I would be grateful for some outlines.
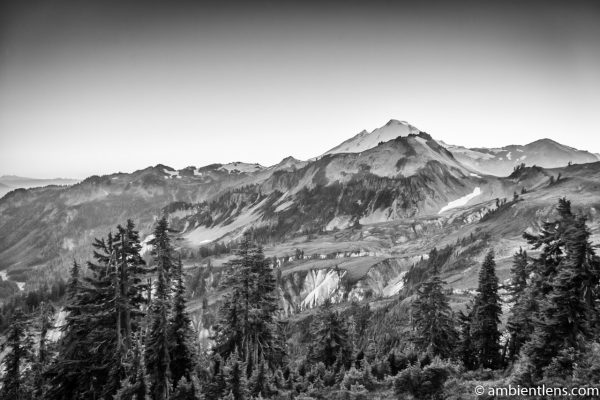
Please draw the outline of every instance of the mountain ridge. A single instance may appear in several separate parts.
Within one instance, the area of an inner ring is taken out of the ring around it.
[[[178,169],[159,164],[132,172],[89,177],[73,185],[15,190],[0,200],[0,269],[19,275],[18,280],[40,285],[55,274],[63,274],[73,258],[85,257],[93,238],[102,235],[126,218],[133,218],[143,235],[149,234],[157,216],[167,212],[172,225],[178,232],[176,242],[179,248],[194,251],[203,246],[236,241],[245,230],[250,230],[265,243],[267,253],[278,255],[294,243],[322,255],[335,251],[391,256],[400,252],[423,254],[435,243],[432,239],[442,231],[470,233],[488,213],[499,207],[514,208],[515,213],[526,205],[525,218],[509,230],[511,235],[519,236],[518,230],[533,223],[536,212],[548,213],[557,196],[576,196],[590,210],[600,207],[595,201],[600,190],[590,177],[600,176],[600,162],[551,169],[524,167],[509,176],[499,177],[475,172],[459,160],[447,147],[423,131],[394,137],[359,152],[335,152],[306,162],[287,156],[277,164],[267,167],[257,164],[236,162]],[[395,134],[405,124],[394,120],[383,130]],[[494,222],[487,230],[505,230]],[[417,243],[401,251],[413,239]]]

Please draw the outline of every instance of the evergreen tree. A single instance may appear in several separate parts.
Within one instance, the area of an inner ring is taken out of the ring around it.
[[[170,358],[169,351],[170,346],[169,339],[169,301],[171,293],[170,286],[170,274],[173,264],[173,251],[170,241],[167,219],[163,217],[158,222],[154,230],[154,237],[150,242],[153,247],[152,254],[156,268],[157,276],[155,284],[155,292],[150,311],[150,328],[146,340],[146,362],[152,384],[152,396],[154,400],[161,400],[168,399],[171,386]]]
[[[63,399],[68,400],[83,398],[92,385],[92,375],[90,371],[90,348],[86,339],[88,334],[92,328],[89,324],[84,308],[88,301],[82,287],[84,283],[80,277],[81,269],[78,263],[74,261],[70,272],[71,276],[67,286],[67,303],[64,308],[66,314],[65,323],[62,328],[62,337],[59,344],[59,355],[46,373],[49,379],[49,390],[46,394],[47,399]]]
[[[476,368],[477,364],[477,359],[475,355],[475,350],[473,344],[473,340],[471,332],[473,313],[472,305],[468,305],[465,312],[459,312],[458,321],[460,329],[459,336],[459,340],[457,348],[458,357],[466,368],[470,370]]]
[[[193,344],[193,333],[191,327],[191,321],[186,311],[186,291],[182,264],[180,259],[172,266],[172,278],[174,285],[174,293],[172,311],[172,316],[169,322],[170,362],[170,368],[175,389],[180,379],[184,377],[191,385],[191,374],[194,368],[194,362],[195,358]]]
[[[495,266],[494,253],[490,250],[487,254],[480,270],[479,277],[478,293],[475,298],[471,331],[474,347],[480,367],[493,369],[499,367],[500,359],[500,343],[499,345],[500,334],[498,327],[500,320],[501,311],[500,298],[498,294],[498,279],[495,272]]]
[[[150,387],[145,364],[143,350],[142,337],[141,333],[137,333],[132,341],[132,347],[124,364],[126,365],[126,377],[122,381],[119,389],[114,396],[114,400],[150,400]]]
[[[528,259],[527,252],[520,248],[518,252],[513,256],[513,265],[511,268],[511,279],[510,283],[509,290],[512,296],[512,301],[517,301],[519,296],[523,293],[527,286],[527,281],[529,274],[528,264],[527,257]]]
[[[428,351],[435,355],[446,358],[452,355],[458,338],[458,334],[455,328],[455,320],[447,298],[443,291],[443,282],[436,274],[425,282],[421,284],[417,290],[417,298],[412,305],[412,322],[415,333],[415,343],[424,351]]]
[[[507,321],[507,327],[510,337],[507,344],[507,349],[506,356],[509,361],[514,361],[518,356],[523,344],[529,340],[533,331],[533,316],[537,311],[537,302],[535,298],[534,291],[528,286],[528,282],[530,270],[528,266],[527,255],[526,251],[521,249],[513,256],[513,265],[511,269],[511,282],[509,289],[514,303]]]
[[[245,235],[237,253],[237,258],[231,261],[226,277],[222,281],[221,288],[227,292],[223,303],[219,310],[218,322],[215,326],[216,335],[213,337],[215,344],[213,352],[226,360],[235,350],[239,352],[238,356],[244,361],[251,371],[253,363],[263,358],[272,366],[280,363],[283,356],[283,350],[279,337],[279,328],[275,317],[278,307],[276,291],[276,283],[270,266],[263,253],[262,249],[252,244],[249,235]]]
[[[223,396],[226,386],[226,382],[223,361],[220,356],[217,354],[213,356],[213,365],[211,373],[206,382],[205,387],[204,393],[207,400],[219,400]]]
[[[151,272],[140,254],[141,246],[139,235],[132,220],[128,219],[125,228],[121,225],[117,226],[117,233],[114,239],[115,243],[115,260],[118,270],[118,281],[117,296],[119,300],[118,307],[118,320],[119,328],[122,332],[122,345],[126,350],[130,348],[133,333],[137,328],[144,314],[142,310],[147,304],[147,299],[144,295],[147,290],[146,276]]]
[[[87,262],[91,275],[81,279],[81,284],[76,284],[79,279],[79,266],[75,263],[72,270],[72,281],[69,286],[71,299],[66,308],[67,314],[66,330],[60,348],[60,355],[48,374],[52,377],[52,391],[48,395],[52,398],[71,399],[111,394],[115,392],[122,375],[117,343],[119,342],[115,327],[117,301],[115,279],[117,275],[114,250],[114,237],[110,232],[106,239],[95,239],[93,255],[95,262]],[[72,290],[77,290],[73,295]]]
[[[48,343],[47,336],[48,332],[53,326],[53,320],[54,308],[50,303],[42,302],[39,307],[38,312],[39,314],[36,326],[39,330],[39,339],[38,350],[31,368],[33,393],[33,397],[37,399],[45,399],[46,384],[45,373],[48,367],[51,356],[50,344]]]
[[[90,378],[93,392],[107,397],[116,393],[125,374],[123,362],[125,351],[121,313],[121,308],[124,301],[122,294],[120,293],[121,281],[120,267],[117,260],[116,241],[111,231],[106,239],[96,240],[94,244],[94,262],[87,262],[88,268],[93,274],[83,279],[88,284],[83,288],[87,301],[83,308],[87,322],[92,329],[88,333],[85,340],[94,350],[91,355],[90,362]]]
[[[265,361],[261,361],[256,365],[248,383],[249,390],[249,394],[255,397],[262,396],[265,398],[269,398],[272,396],[273,392],[271,380],[271,376],[269,375],[269,371],[265,365]]]
[[[311,329],[312,343],[308,354],[312,362],[322,362],[328,367],[337,363],[338,367],[336,370],[348,365],[351,359],[351,345],[346,326],[340,314],[335,311],[331,305],[331,302],[327,299],[321,307],[312,324]]]
[[[226,384],[224,392],[235,400],[244,400],[248,398],[248,391],[246,375],[246,366],[239,359],[237,352],[233,352],[227,361],[224,371]]]
[[[534,319],[539,310],[538,301],[535,296],[535,291],[531,288],[527,288],[518,296],[517,300],[511,309],[511,313],[508,318],[507,325],[507,329],[510,335],[507,351],[507,358],[510,362],[516,360],[524,344],[531,339],[534,329]]]
[[[532,286],[539,309],[533,320],[533,333],[523,349],[533,364],[535,374],[539,377],[543,368],[549,365],[552,360],[568,349],[574,349],[576,353],[583,351],[585,341],[595,336],[599,318],[598,297],[598,284],[600,280],[600,263],[589,241],[589,234],[584,217],[573,214],[570,202],[565,199],[560,199],[557,209],[559,216],[557,220],[545,222],[539,235],[523,235],[535,249],[542,247],[540,255],[534,259],[532,267],[534,274]]]
[[[9,348],[3,361],[5,371],[2,380],[2,386],[0,390],[0,398],[7,399],[24,400],[29,398],[31,389],[24,383],[23,370],[26,363],[31,361],[31,356],[30,349],[32,344],[31,339],[27,331],[27,322],[24,315],[20,309],[17,309],[13,315],[6,337],[6,341],[3,346],[2,350]]]
[[[279,327],[276,315],[279,308],[279,299],[276,280],[271,264],[264,256],[262,247],[255,247],[252,252],[253,262],[251,272],[255,280],[251,290],[248,331],[246,340],[247,346],[247,360],[252,366],[260,360],[265,360],[273,369],[283,361],[284,352],[280,337]]]

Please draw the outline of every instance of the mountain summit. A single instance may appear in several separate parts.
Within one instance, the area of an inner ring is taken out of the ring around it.
[[[417,134],[421,132],[420,130],[404,121],[400,121],[392,119],[382,127],[376,129],[371,132],[363,131],[323,154],[324,155],[340,153],[357,153],[376,147],[379,143],[389,141],[395,139],[400,136],[405,137],[411,134]]]

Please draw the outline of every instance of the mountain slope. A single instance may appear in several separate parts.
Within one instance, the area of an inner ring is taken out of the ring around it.
[[[531,166],[536,165],[546,168],[553,168],[566,166],[570,162],[574,164],[592,163],[600,160],[597,155],[581,150],[566,146],[549,139],[541,139],[525,145],[511,145],[500,148],[489,149],[485,148],[467,148],[460,146],[449,145],[442,143],[454,156],[460,162],[467,167],[479,173],[500,176],[507,176],[512,172],[514,167],[522,163]]]
[[[426,133],[422,132],[391,140],[359,153],[343,153],[326,155],[295,170],[278,172],[254,187],[245,187],[225,194],[215,201],[198,204],[182,204],[173,210],[174,224],[184,232],[182,237],[188,246],[196,246],[219,240],[227,241],[238,238],[250,224],[270,241],[283,241],[302,234],[345,229],[350,227],[429,215],[437,215],[453,208],[510,195],[517,189],[512,182],[504,182],[496,178],[476,176],[455,160],[453,156]]]

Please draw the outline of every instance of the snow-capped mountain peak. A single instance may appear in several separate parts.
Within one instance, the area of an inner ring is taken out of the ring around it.
[[[404,137],[410,134],[418,134],[420,130],[406,122],[392,119],[385,124],[385,125],[370,132],[364,130],[355,136],[345,141],[323,154],[324,155],[340,153],[359,153],[375,147],[381,143],[395,139],[400,136]]]

